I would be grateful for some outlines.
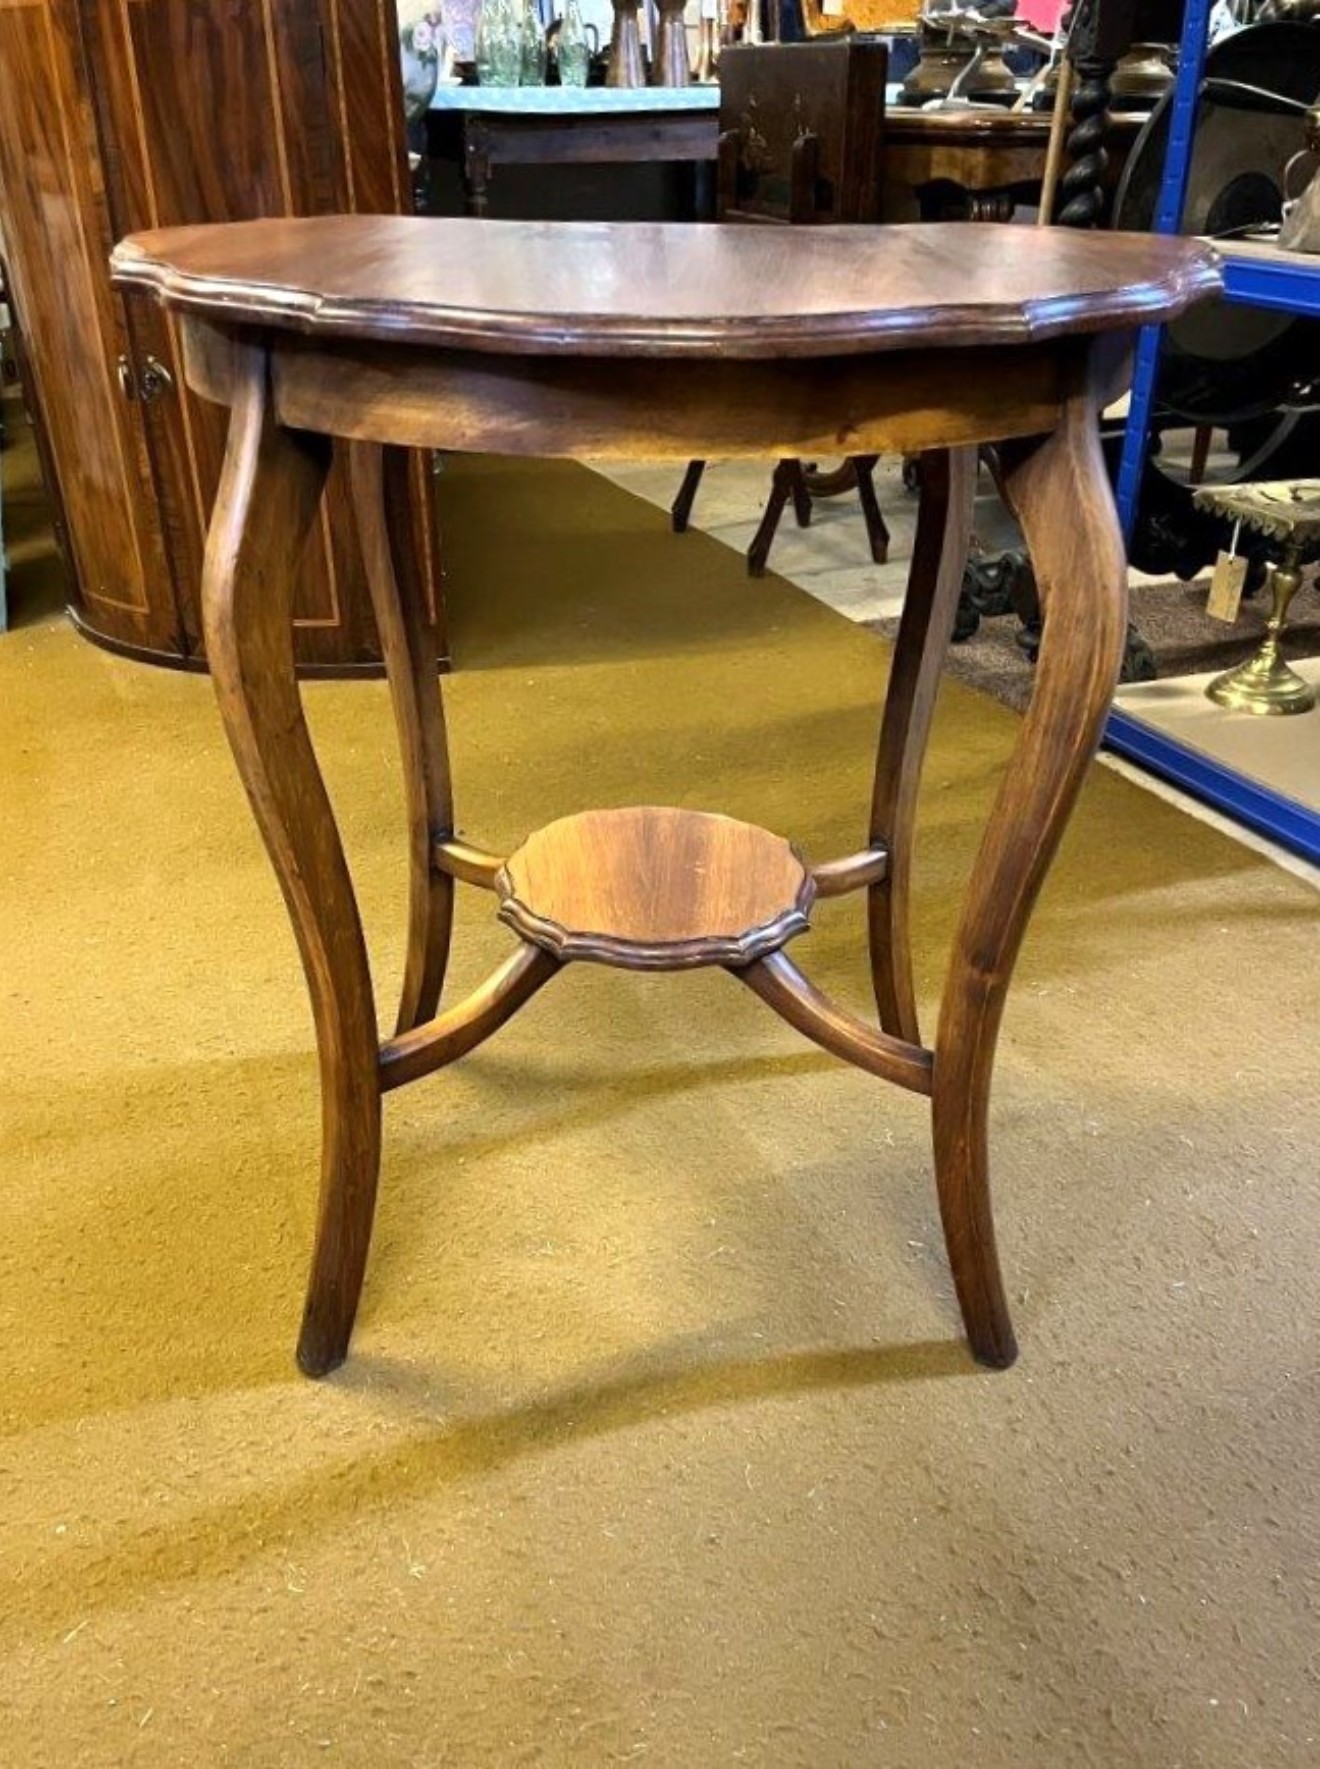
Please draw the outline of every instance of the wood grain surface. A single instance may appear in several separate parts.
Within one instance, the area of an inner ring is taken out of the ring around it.
[[[956,225],[814,227],[785,231],[690,224],[540,223],[383,216],[340,216],[250,222],[224,228],[179,228],[132,236],[116,247],[111,268],[120,286],[153,289],[173,308],[313,333],[535,355],[801,356],[958,345],[1021,343],[1069,332],[1109,330],[1169,317],[1221,284],[1214,250],[1189,239],[1048,229],[1021,230],[1008,251],[1001,233]]]
[[[1069,364],[1085,344],[1071,340],[993,347],[774,358],[522,356],[282,334],[273,341],[271,371],[277,417],[288,427],[354,439],[477,453],[692,459],[743,456],[774,458],[896,453],[1047,432],[1057,423],[1069,387]],[[212,396],[228,404],[230,382],[221,356],[210,355]],[[186,316],[181,330],[216,333],[211,324]]]
[[[666,807],[644,806],[585,812],[555,821],[534,833],[509,860],[498,881],[502,918],[525,939],[566,960],[592,960],[630,969],[671,970],[713,965],[740,966],[775,950],[804,929],[816,889],[804,862],[788,842],[764,829],[723,816]]]

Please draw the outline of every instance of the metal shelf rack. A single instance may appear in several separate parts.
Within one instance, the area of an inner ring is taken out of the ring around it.
[[[1107,720],[1104,745],[1308,860],[1320,864],[1320,814],[1168,736],[1118,707]],[[1169,142],[1155,222],[1156,232],[1179,232],[1185,203],[1209,24],[1210,0],[1188,0],[1171,107]],[[1260,247],[1225,245],[1225,299],[1320,318],[1320,260]],[[1161,330],[1145,327],[1138,338],[1129,413],[1117,489],[1118,509],[1125,537],[1131,534],[1153,410]]]

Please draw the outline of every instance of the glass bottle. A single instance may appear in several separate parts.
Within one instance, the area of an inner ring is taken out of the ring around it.
[[[481,0],[478,10],[474,38],[474,58],[479,86],[493,85],[493,53],[495,30],[494,12],[496,0]]]
[[[590,47],[578,0],[566,0],[562,23],[557,36],[557,60],[561,86],[583,88],[588,84]]]
[[[524,86],[540,86],[545,83],[546,61],[546,47],[535,0],[523,0],[519,31],[520,51],[520,84]]]
[[[510,0],[481,0],[476,33],[475,52],[479,84],[498,87],[518,86],[520,78],[521,52],[521,21]]]

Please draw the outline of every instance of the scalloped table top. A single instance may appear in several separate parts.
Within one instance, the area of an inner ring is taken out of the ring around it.
[[[154,291],[168,306],[219,320],[325,335],[503,353],[753,358],[855,354],[915,348],[1025,344],[1065,333],[1113,330],[1167,319],[1221,286],[1218,258],[1203,241],[1134,234],[954,224],[773,228],[700,224],[528,222],[350,215],[183,227],[132,235],[114,250],[111,273],[116,284]]]

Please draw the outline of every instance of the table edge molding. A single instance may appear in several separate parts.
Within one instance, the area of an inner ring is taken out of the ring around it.
[[[971,302],[938,310],[918,305],[811,315],[653,318],[648,316],[489,310],[377,299],[346,301],[311,290],[186,272],[153,255],[131,236],[114,248],[110,278],[117,287],[150,293],[169,308],[247,327],[264,326],[318,336],[387,341],[503,354],[760,358],[862,354],[901,349],[1032,343],[1063,335],[1118,330],[1173,318],[1196,301],[1223,288],[1219,258],[1210,250],[1191,256],[1160,277],[1126,286],[996,305]]]

